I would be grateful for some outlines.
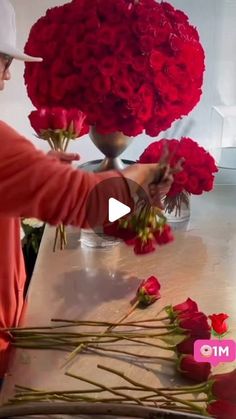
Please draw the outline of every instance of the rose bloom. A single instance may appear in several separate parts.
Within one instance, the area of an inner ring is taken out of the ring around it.
[[[220,374],[215,374],[211,376],[210,375],[209,381],[212,382],[211,390],[211,394],[214,398],[224,400],[228,400],[229,402],[236,403],[236,369],[234,369],[234,370],[228,373]]]
[[[209,339],[211,335],[210,331],[210,327],[208,323],[207,317],[204,313],[198,312],[196,313],[191,313],[191,315],[182,315],[178,320],[178,324],[181,329],[185,330],[187,334],[188,334],[192,337],[197,337],[200,339]]]
[[[201,383],[207,381],[208,378],[211,372],[211,364],[206,362],[202,363],[197,362],[195,361],[193,356],[191,355],[182,355],[179,359],[177,367],[177,369],[183,376],[196,382]]]
[[[163,245],[171,242],[174,241],[174,236],[172,230],[170,226],[166,224],[162,230],[160,232],[159,230],[155,233],[154,234],[155,239],[158,245]]]
[[[198,312],[198,306],[196,302],[189,298],[188,298],[185,302],[178,304],[172,307],[174,312],[177,316],[181,314],[187,313]]]
[[[149,239],[145,241],[144,241],[139,237],[138,236],[135,240],[134,252],[138,255],[142,255],[150,253],[156,250],[155,249],[155,248],[153,240]]]
[[[235,419],[236,417],[236,404],[230,403],[229,401],[223,400],[216,400],[218,401],[214,401],[208,405],[207,410],[208,413],[212,416],[217,419]]]
[[[228,326],[226,322],[226,320],[230,317],[226,314],[222,313],[218,314],[214,314],[209,316],[210,321],[211,319],[212,328],[217,335],[221,335],[225,334],[228,330]]]
[[[183,340],[182,342],[177,345],[176,344],[176,349],[179,354],[189,354],[193,355],[194,351],[194,344],[197,339],[197,337],[188,337],[188,338]]]
[[[161,285],[160,284],[158,280],[155,276],[152,276],[142,282],[138,288],[136,297],[138,301],[142,304],[146,306],[151,304],[161,297],[160,292]]]

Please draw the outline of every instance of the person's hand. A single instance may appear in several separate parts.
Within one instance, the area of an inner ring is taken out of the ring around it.
[[[69,164],[73,162],[73,161],[77,161],[81,159],[80,158],[79,154],[75,153],[68,153],[60,151],[56,151],[52,150],[48,152],[48,155],[53,158],[55,158],[59,160],[63,163],[65,163]]]
[[[131,195],[132,196],[138,195],[142,197],[144,192],[146,196],[146,200],[148,198],[151,205],[161,208],[163,207],[162,202],[163,197],[167,194],[170,189],[173,182],[173,174],[181,171],[184,160],[180,159],[174,168],[170,168],[169,164],[140,164],[136,164],[127,168],[123,172],[123,174],[126,179],[130,189]]]

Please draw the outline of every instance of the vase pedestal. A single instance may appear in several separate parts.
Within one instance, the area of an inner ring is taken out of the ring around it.
[[[101,134],[97,132],[95,127],[91,127],[89,135],[91,139],[94,144],[105,156],[104,160],[102,161],[100,165],[95,172],[100,172],[110,170],[123,170],[125,167],[120,157],[120,156],[127,148],[131,143],[131,138],[127,136],[120,132],[116,132],[108,134]]]

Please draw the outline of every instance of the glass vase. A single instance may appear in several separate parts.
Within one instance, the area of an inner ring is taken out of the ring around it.
[[[188,223],[191,214],[190,209],[190,197],[191,195],[186,192],[182,192],[182,193],[174,197],[170,197],[166,196],[163,201],[164,207],[164,213],[167,219],[168,223],[173,224],[177,224],[181,223],[185,224]]]

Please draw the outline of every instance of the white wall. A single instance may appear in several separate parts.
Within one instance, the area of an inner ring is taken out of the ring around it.
[[[201,102],[189,116],[174,124],[172,128],[165,133],[168,137],[186,135],[190,136],[206,147],[210,147],[211,123],[211,110],[213,105],[225,104],[230,105],[236,103],[236,29],[235,21],[236,17],[236,0],[172,0],[173,5],[183,10],[189,15],[191,23],[198,28],[206,53],[206,59],[207,70],[205,74],[203,93]],[[9,123],[32,140],[39,147],[43,148],[48,147],[40,141],[34,139],[34,134],[29,124],[27,117],[33,107],[27,97],[23,81],[23,63],[14,62],[12,68],[12,79],[5,90],[0,96],[1,118]],[[23,47],[27,38],[30,27],[48,8],[65,3],[65,0],[11,0],[15,8],[17,17],[18,37],[19,46]],[[81,154],[83,162],[102,156],[89,139],[85,138],[76,142],[71,146],[71,150],[76,150]],[[153,139],[146,136],[139,136],[133,143],[124,154],[125,158],[136,159],[143,150]]]

